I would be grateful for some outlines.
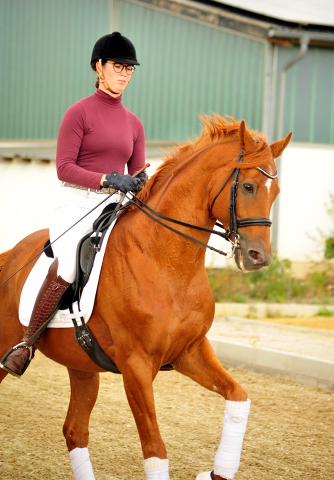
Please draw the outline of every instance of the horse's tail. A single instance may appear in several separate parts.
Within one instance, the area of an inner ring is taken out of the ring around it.
[[[6,259],[11,250],[8,250],[8,251],[1,253],[0,254],[0,273],[4,265]]]

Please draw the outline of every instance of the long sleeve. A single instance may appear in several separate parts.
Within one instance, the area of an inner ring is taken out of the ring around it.
[[[133,147],[133,152],[131,157],[127,165],[129,174],[133,175],[137,171],[141,170],[145,165],[145,138],[144,127],[140,121],[140,126],[137,138],[135,140]]]
[[[89,188],[99,189],[102,174],[88,170],[77,165],[80,149],[84,138],[85,118],[85,112],[83,108],[80,104],[73,104],[67,111],[60,125],[57,144],[57,153],[56,162],[58,178],[62,181],[79,185]]]

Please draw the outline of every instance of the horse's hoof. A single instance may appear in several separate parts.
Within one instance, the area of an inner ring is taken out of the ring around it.
[[[211,473],[212,472],[201,472],[196,478],[196,480],[212,480]]]

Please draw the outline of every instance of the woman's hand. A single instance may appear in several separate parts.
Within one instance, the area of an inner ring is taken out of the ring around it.
[[[140,179],[127,174],[125,175],[120,175],[116,170],[110,174],[105,175],[105,179],[102,184],[104,188],[110,187],[116,190],[120,190],[122,193],[126,193],[130,191],[138,191],[140,188]]]

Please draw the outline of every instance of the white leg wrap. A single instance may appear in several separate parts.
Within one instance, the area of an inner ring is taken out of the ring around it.
[[[249,399],[245,402],[231,401],[225,400],[225,410],[222,435],[219,447],[215,457],[214,466],[214,473],[223,477],[229,480],[232,480],[239,467],[242,446],[247,424],[251,401]]]
[[[170,480],[169,473],[169,459],[161,459],[157,457],[150,457],[150,458],[143,460],[144,469],[146,474],[147,480]]]
[[[78,447],[69,452],[72,465],[73,472],[76,480],[95,480],[94,474],[90,460],[89,452],[87,447],[83,448],[78,448]]]

